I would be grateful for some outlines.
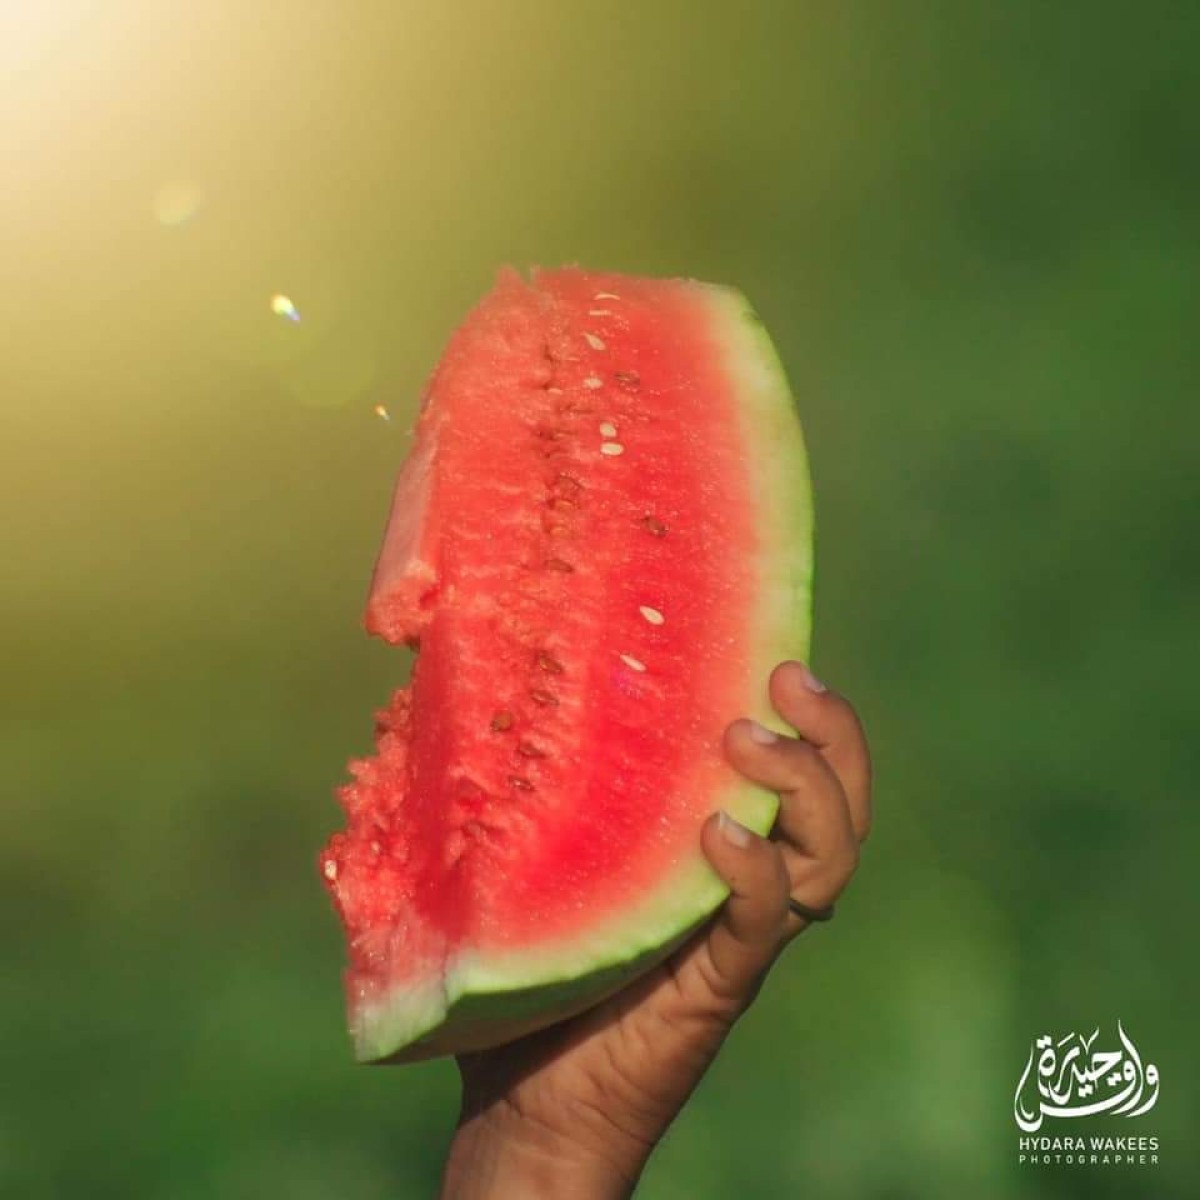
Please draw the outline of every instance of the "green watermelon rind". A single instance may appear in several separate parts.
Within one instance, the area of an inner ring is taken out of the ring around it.
[[[409,985],[379,1003],[360,1007],[352,1032],[357,1059],[366,1062],[407,1062],[499,1044],[567,1018],[596,1004],[665,959],[712,916],[728,895],[728,889],[702,857],[697,829],[696,854],[662,879],[652,894],[605,925],[561,943],[483,957],[465,951],[447,962],[443,977],[415,990]],[[728,287],[696,283],[711,311],[715,337],[724,342],[730,381],[739,394],[760,545],[761,577],[760,601],[753,616],[748,693],[737,716],[748,716],[782,733],[791,733],[768,702],[766,681],[775,664],[787,659],[807,660],[811,627],[813,560],[813,504],[805,445],[795,402],[777,352],[758,315],[741,292]],[[753,831],[767,834],[778,812],[779,796],[734,774],[728,786],[713,798],[713,809],[722,808]]]

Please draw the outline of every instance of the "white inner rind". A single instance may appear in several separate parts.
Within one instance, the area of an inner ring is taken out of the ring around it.
[[[645,968],[659,949],[664,954],[723,901],[728,890],[707,864],[697,846],[695,854],[667,869],[653,892],[612,919],[574,933],[568,938],[506,953],[461,950],[447,961],[443,979],[415,989],[410,983],[378,1004],[361,1007],[353,1034],[359,1059],[418,1058],[462,1048],[455,1034],[457,1005],[474,999],[471,1028],[486,1022],[492,1044],[560,1019],[611,992],[622,964],[629,964],[629,975]],[[721,349],[740,418],[758,540],[755,603],[747,618],[752,633],[747,694],[735,698],[737,711],[781,732],[790,732],[770,707],[765,681],[776,663],[788,658],[807,660],[811,625],[813,509],[807,458],[800,422],[785,374],[769,337],[744,295],[734,289],[694,282],[711,316],[712,336]],[[766,833],[776,819],[778,796],[737,776],[712,797],[712,811],[722,808],[755,832]],[[553,985],[563,994],[554,1007],[535,1020],[508,1012],[513,994]],[[419,1038],[424,1044],[404,1050]]]

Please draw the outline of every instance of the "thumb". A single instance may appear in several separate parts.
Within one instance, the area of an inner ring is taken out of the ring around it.
[[[709,934],[707,947],[714,974],[709,984],[727,999],[748,1002],[785,939],[788,912],[789,876],[779,847],[773,842],[757,835],[721,810],[702,828],[701,845],[711,865],[730,890],[730,895]]]

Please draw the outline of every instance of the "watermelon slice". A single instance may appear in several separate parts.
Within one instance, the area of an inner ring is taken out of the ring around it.
[[[742,295],[726,287],[565,269],[534,273],[531,283],[508,271],[453,336],[424,396],[410,455],[402,468],[368,603],[366,629],[392,642],[420,646],[411,681],[378,716],[376,755],[350,764],[353,781],[339,791],[348,826],[325,847],[320,866],[349,938],[346,996],[358,1058],[408,1060],[497,1044],[582,1010],[659,961],[714,911],[727,891],[701,855],[699,827],[720,806],[760,833],[773,823],[778,798],[734,773],[720,750],[723,729],[741,715],[778,727],[766,694],[768,672],[780,659],[807,656],[811,568],[811,495],[801,430],[787,384],[768,337]]]

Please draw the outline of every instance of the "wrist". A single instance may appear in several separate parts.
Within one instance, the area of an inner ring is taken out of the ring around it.
[[[509,1197],[520,1197],[524,1200],[627,1200],[632,1194],[647,1155],[590,1146],[582,1139],[572,1139],[548,1126],[497,1106],[462,1119],[449,1147],[440,1200],[505,1200]]]

